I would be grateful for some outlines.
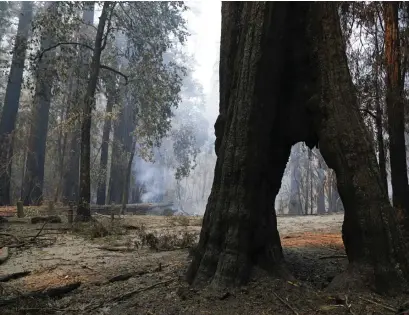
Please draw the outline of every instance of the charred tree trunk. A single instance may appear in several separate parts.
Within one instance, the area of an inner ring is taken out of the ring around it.
[[[213,286],[230,286],[246,282],[253,267],[257,266],[284,276],[283,259],[272,198],[278,193],[291,146],[300,141],[305,141],[310,148],[319,142],[320,150],[328,166],[333,168],[337,174],[339,191],[345,207],[345,221],[343,227],[343,238],[350,264],[350,271],[355,271],[379,290],[390,291],[408,275],[408,253],[397,220],[397,215],[389,203],[385,189],[381,182],[379,168],[371,139],[361,116],[347,62],[336,3],[266,2],[223,2],[222,7],[222,29],[220,63],[220,113],[215,125],[217,159],[212,190],[206,207],[200,239],[187,275],[189,282],[194,284],[209,283]],[[333,286],[337,286],[338,277]]]
[[[84,100],[85,93],[84,88],[86,84],[89,71],[88,67],[84,66],[77,69],[76,74],[76,78],[74,86],[74,100],[68,115],[74,123],[70,137],[70,141],[67,162],[67,167],[64,174],[63,193],[62,192],[64,204],[68,205],[69,202],[77,203],[79,199],[80,153],[81,129],[81,122],[80,120],[82,108],[78,105]],[[94,19],[94,2],[87,2],[84,6],[82,19],[84,28],[88,25],[93,25]],[[87,64],[91,58],[91,54],[89,50],[83,47],[80,47],[79,52],[78,62],[82,64]],[[79,36],[79,41],[86,41],[87,38],[80,33]],[[80,30],[85,32],[85,29]]]
[[[274,208],[274,199],[279,190],[281,181],[293,142],[280,132],[280,111],[281,93],[285,88],[282,83],[287,42],[290,38],[286,29],[289,25],[288,16],[292,14],[288,3],[280,2],[222,2],[222,27],[220,61],[220,112],[215,125],[217,161],[212,189],[205,212],[199,243],[188,271],[188,282],[199,285],[210,281],[212,286],[228,286],[241,284],[247,281],[253,266],[258,266],[281,275],[287,275],[282,267],[283,257]]]
[[[95,104],[95,94],[100,68],[100,64],[101,54],[107,39],[106,37],[104,42],[104,29],[108,18],[108,14],[111,4],[110,2],[104,2],[101,15],[99,20],[92,58],[89,79],[86,92],[83,103],[83,108],[81,120],[81,144],[80,167],[80,187],[76,221],[89,221],[91,217],[90,206],[91,190],[90,167],[90,160],[91,148],[90,144],[91,120],[92,110]]]
[[[398,13],[398,2],[384,2],[384,9],[385,31],[385,51],[386,73],[386,108],[388,120],[388,125],[391,173],[393,204],[398,211],[403,211],[409,220],[409,198],[405,140],[404,136],[405,132],[404,113],[404,108],[402,96],[399,36]]]
[[[133,139],[131,152],[129,157],[126,172],[125,183],[123,188],[122,199],[122,213],[126,212],[125,211],[126,205],[128,203],[128,199],[130,187],[130,181],[131,177],[133,160],[134,160],[136,141],[134,140]]]
[[[23,183],[23,192],[21,197],[23,201],[24,205],[40,205],[43,198],[44,167],[45,161],[46,145],[48,126],[50,103],[51,105],[51,93],[53,78],[53,70],[50,66],[50,61],[55,55],[55,49],[45,53],[39,63],[37,71],[36,91],[34,98],[34,106],[32,110],[33,116],[30,128],[25,172]],[[41,51],[51,46],[53,42],[51,32],[47,30],[42,34]],[[48,14],[52,16],[56,14],[57,4],[54,2],[50,2],[48,10]]]
[[[97,204],[104,205],[106,201],[106,180],[107,176],[106,175],[108,158],[109,140],[111,128],[111,120],[110,115],[112,112],[113,106],[115,102],[116,98],[116,93],[115,88],[113,89],[108,87],[106,112],[107,116],[104,123],[101,148],[100,167],[101,171],[105,172],[105,176],[102,182],[98,183],[97,194]]]
[[[25,58],[29,32],[33,11],[33,1],[21,2],[21,10],[16,38],[14,48],[11,67],[8,80],[3,108],[0,123],[0,142],[1,146],[0,151],[0,205],[8,205],[11,203],[10,194],[11,171],[13,144],[13,133],[15,128],[17,117],[22,84]]]
[[[376,57],[375,68],[375,106],[376,112],[375,116],[376,134],[378,153],[378,161],[380,169],[380,173],[382,182],[385,188],[388,193],[387,173],[386,168],[386,161],[385,148],[383,134],[383,112],[380,100],[380,89],[379,85],[380,61],[379,63],[380,56],[380,52],[378,40],[378,27],[375,23],[375,53]],[[377,21],[377,18],[374,19]]]
[[[125,95],[123,96],[124,102],[123,108],[121,110],[120,116],[114,127],[114,134],[111,163],[110,178],[110,202],[118,204],[122,203],[127,168],[126,169],[127,162],[126,155],[132,153],[132,133],[135,127],[135,122],[134,120],[135,116],[131,108],[130,104],[125,91]]]
[[[320,150],[328,166],[336,170],[338,189],[345,208],[345,217],[342,229],[343,239],[349,262],[349,270],[354,277],[337,277],[333,284],[336,287],[350,284],[349,280],[357,281],[356,275],[363,276],[357,279],[370,282],[377,290],[389,292],[395,289],[401,282],[401,274],[408,276],[408,253],[399,227],[396,213],[389,203],[388,197],[382,181],[371,138],[360,114],[354,88],[348,67],[336,3],[323,2],[312,4],[312,28],[313,40],[316,44],[319,68],[320,100],[317,107],[309,104],[310,110],[315,113],[316,127],[318,133]]]

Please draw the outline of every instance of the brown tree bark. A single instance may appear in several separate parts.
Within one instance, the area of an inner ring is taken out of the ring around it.
[[[315,113],[316,129],[318,133],[320,150],[328,166],[336,170],[338,189],[345,208],[345,216],[342,231],[350,268],[347,276],[337,277],[333,287],[349,285],[358,279],[354,276],[359,275],[359,281],[369,282],[379,291],[391,292],[403,283],[402,274],[407,277],[409,269],[408,251],[398,224],[397,214],[391,206],[384,186],[381,180],[380,172],[372,142],[359,111],[356,95],[348,67],[336,3],[323,2],[312,5],[312,26],[313,41],[316,45],[319,68],[320,101],[318,107],[310,106],[310,110]]]
[[[404,106],[402,96],[403,87],[401,77],[398,13],[398,2],[384,2],[384,8],[385,32],[385,51],[386,73],[386,108],[388,120],[389,147],[390,155],[391,175],[393,204],[396,209],[405,213],[409,220],[409,197],[405,140]]]
[[[108,17],[108,12],[112,3],[110,2],[104,2],[101,15],[99,19],[90,70],[90,74],[86,92],[83,103],[83,107],[81,123],[81,144],[80,167],[80,184],[79,199],[78,203],[76,221],[89,221],[91,218],[90,207],[91,189],[90,166],[90,156],[91,150],[90,139],[92,111],[95,101],[95,94],[100,68],[101,53],[104,48],[103,46],[107,39],[104,40],[104,30]]]

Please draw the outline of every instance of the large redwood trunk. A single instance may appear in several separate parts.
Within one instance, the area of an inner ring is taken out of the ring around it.
[[[254,265],[281,275],[286,275],[285,268],[282,268],[283,257],[274,208],[274,199],[278,192],[287,161],[295,138],[302,140],[309,133],[301,128],[306,125],[305,112],[290,106],[299,102],[289,100],[288,91],[293,82],[288,84],[297,65],[285,66],[289,53],[296,50],[290,47],[291,32],[298,27],[302,16],[292,4],[281,2],[222,2],[222,28],[220,62],[220,113],[215,126],[217,159],[212,190],[207,205],[198,246],[188,272],[189,283],[200,284],[210,281],[213,286],[225,286],[241,284],[247,281]],[[294,15],[296,23],[288,23],[290,15]],[[297,97],[304,97],[302,91]],[[297,126],[294,130],[287,126]],[[303,42],[295,44],[302,46]]]
[[[310,109],[315,112],[316,129],[318,133],[320,150],[328,166],[336,170],[338,189],[345,208],[345,216],[342,231],[344,243],[350,264],[349,275],[359,274],[364,283],[368,282],[381,291],[389,291],[395,289],[397,284],[402,281],[401,275],[408,276],[408,253],[399,227],[396,213],[390,204],[380,173],[371,139],[360,114],[354,88],[348,67],[336,4],[327,2],[312,5],[312,26],[313,42],[316,44],[319,68],[320,101],[317,107],[310,105]],[[342,286],[356,283],[356,278],[343,277],[337,279]]]
[[[337,175],[339,192],[345,208],[345,221],[343,227],[343,237],[351,269],[379,290],[389,291],[408,274],[408,257],[395,212],[389,203],[385,187],[382,183],[373,145],[360,114],[347,63],[336,4],[325,2],[320,3],[280,2],[223,2],[222,7],[222,28],[220,62],[220,113],[215,125],[217,159],[212,190],[206,208],[200,240],[187,274],[190,284],[209,283],[213,286],[237,285],[247,281],[253,266],[286,276],[273,203],[281,184],[282,175],[293,144],[304,140],[311,147],[317,143],[328,166],[334,169]],[[353,280],[361,283],[361,277],[344,277]],[[334,287],[340,284],[337,277]]]

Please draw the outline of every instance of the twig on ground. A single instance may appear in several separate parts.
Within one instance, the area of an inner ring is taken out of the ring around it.
[[[331,255],[327,256],[323,256],[319,257],[320,260],[325,259],[338,259],[347,258],[347,255]]]
[[[368,299],[361,297],[357,297],[362,300],[373,304],[381,307],[394,313],[397,313],[398,311],[398,310],[392,307],[373,300]]]
[[[31,240],[31,242],[34,242],[36,239],[41,233],[48,222],[49,221],[45,221],[42,226],[38,232]]]
[[[299,313],[288,303],[277,294],[274,292],[272,292],[275,297],[288,308],[296,315],[299,315]]]

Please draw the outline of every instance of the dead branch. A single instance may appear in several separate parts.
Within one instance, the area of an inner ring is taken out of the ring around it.
[[[299,313],[288,303],[277,294],[274,292],[272,292],[276,298],[288,308],[296,315],[299,315]]]
[[[40,235],[43,230],[45,226],[48,222],[49,221],[45,221],[42,226],[38,232],[31,240],[31,242],[34,242],[39,235]]]
[[[42,298],[46,297],[53,298],[59,297],[72,291],[78,288],[81,284],[81,282],[75,282],[77,283],[73,283],[57,287],[49,288],[48,288],[44,290],[39,290],[26,293],[19,296],[9,298],[1,299],[0,300],[0,306],[4,306],[12,304],[17,303],[23,298]]]
[[[131,273],[127,273],[115,276],[109,279],[108,282],[112,283],[113,282],[121,281],[125,281],[131,278],[135,275],[137,274],[133,272]]]
[[[131,252],[135,250],[133,248],[125,247],[114,247],[104,246],[100,246],[102,247],[97,247],[97,249],[110,251],[117,252]]]
[[[360,299],[367,302],[381,307],[394,313],[397,313],[398,311],[398,310],[392,307],[373,300],[368,299],[361,297],[357,297]]]
[[[320,259],[338,259],[347,258],[347,255],[330,255],[328,256],[322,256],[318,258]]]
[[[32,273],[30,272],[32,271],[24,271],[22,272],[18,272],[5,275],[0,276],[0,282],[8,282],[10,280],[14,280],[19,278],[24,277]]]

